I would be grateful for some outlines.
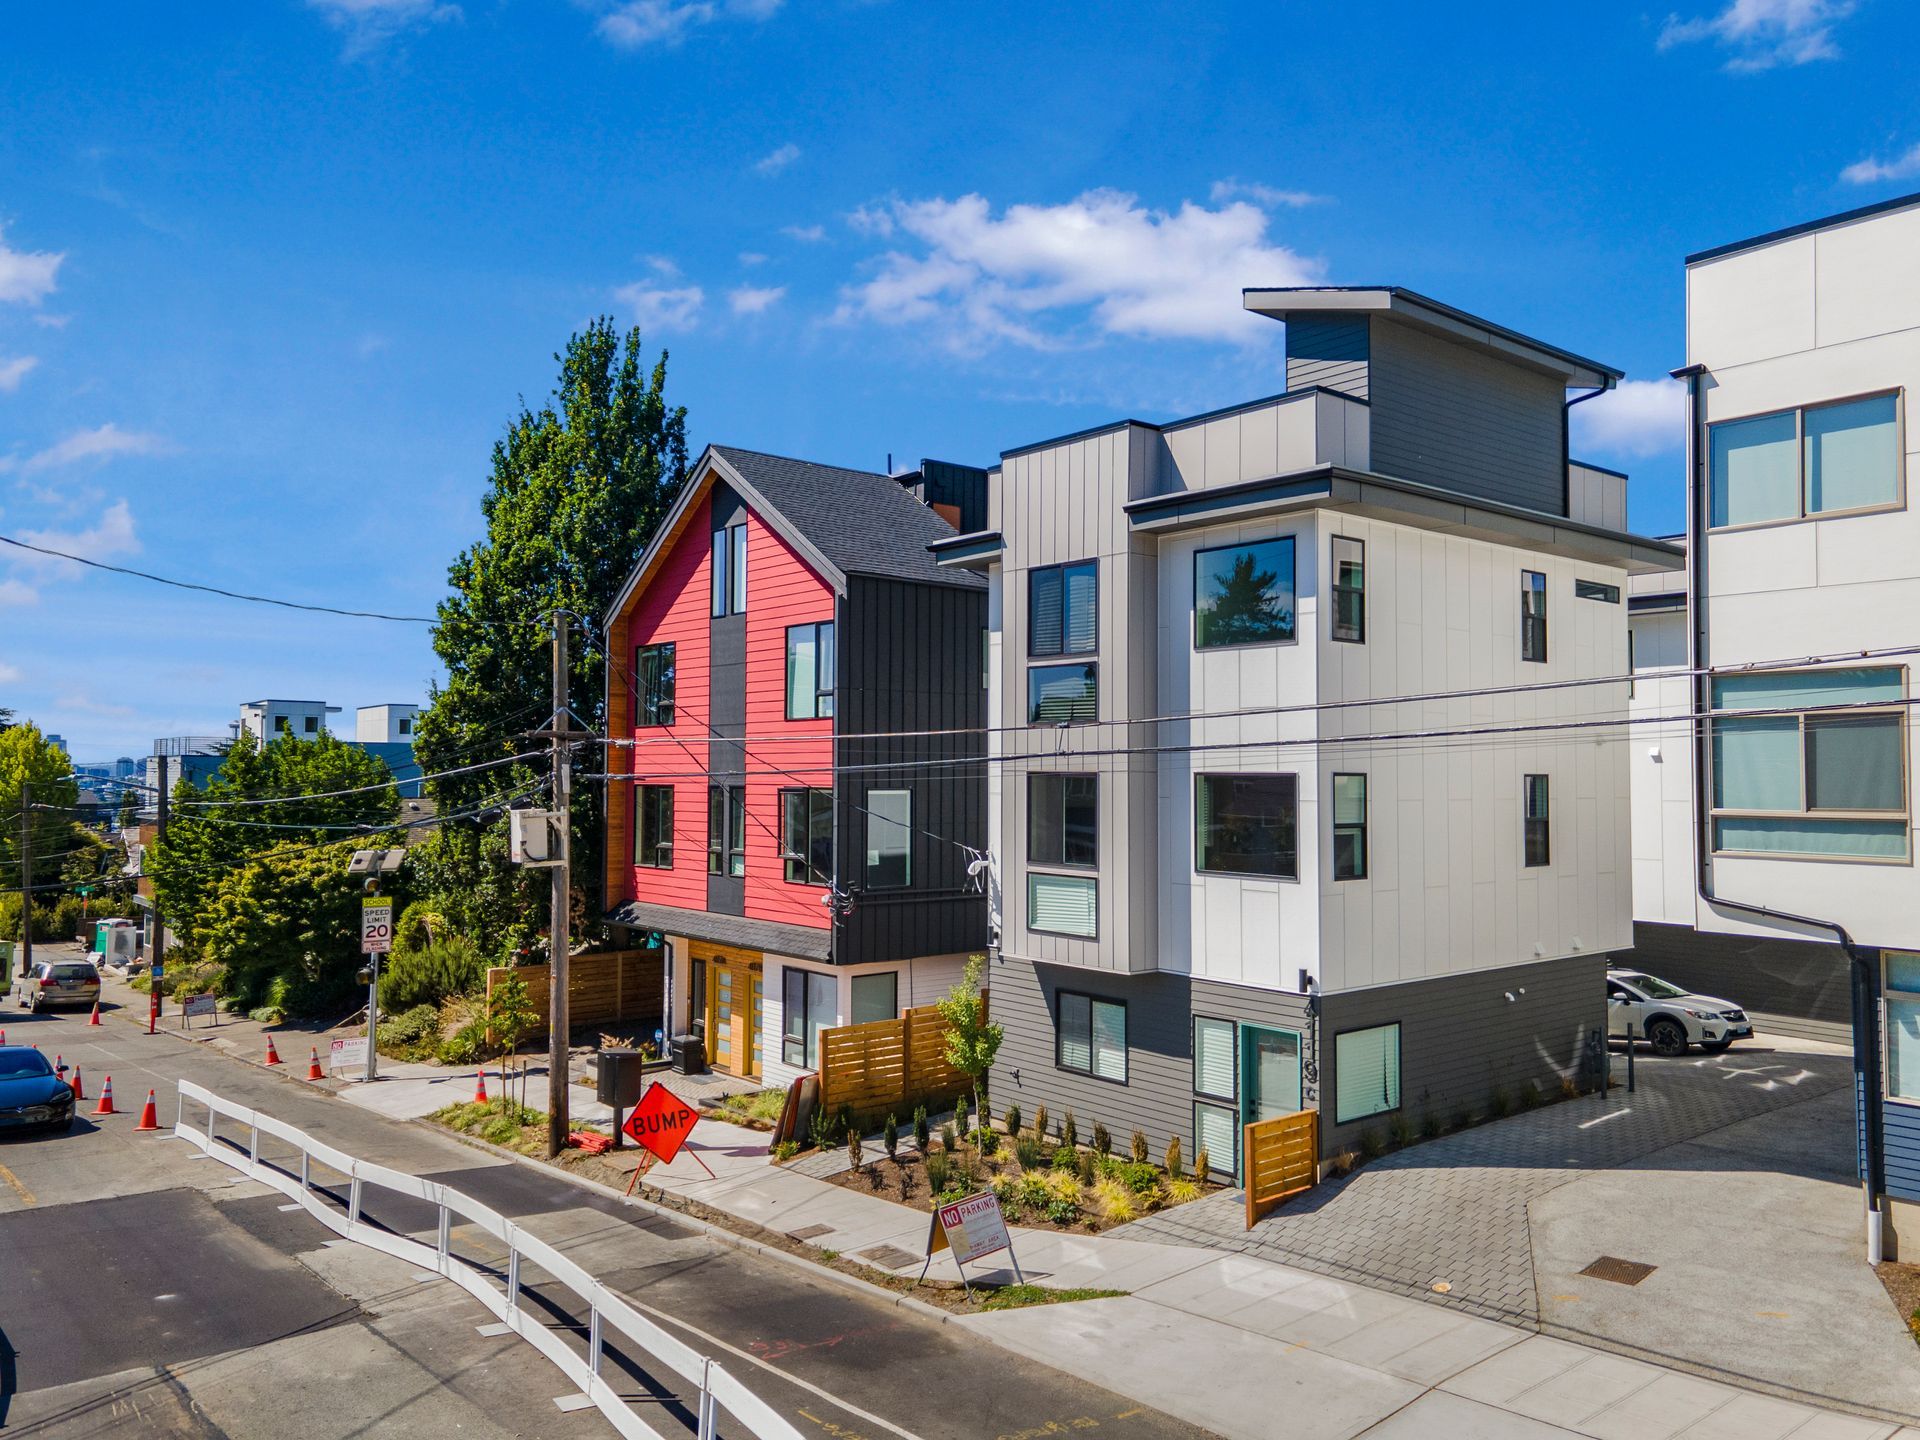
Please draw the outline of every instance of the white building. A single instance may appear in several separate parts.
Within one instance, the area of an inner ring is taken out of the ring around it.
[[[355,740],[359,742],[413,745],[416,720],[421,707],[410,703],[388,703],[358,707],[355,713]]]
[[[311,739],[328,728],[326,716],[340,713],[341,707],[328,705],[324,701],[264,699],[241,704],[239,726],[259,743],[269,743],[280,735],[290,734]]]

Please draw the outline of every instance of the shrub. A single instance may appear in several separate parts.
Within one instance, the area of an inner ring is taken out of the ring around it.
[[[437,1005],[450,996],[469,994],[485,985],[486,963],[472,942],[461,936],[450,936],[421,950],[395,950],[382,964],[378,989],[381,1006],[396,1011],[424,1004]]]
[[[930,1189],[937,1194],[945,1190],[951,1175],[952,1165],[949,1156],[943,1152],[935,1152],[926,1157],[925,1165]]]
[[[997,1132],[990,1128],[983,1128],[977,1133],[976,1142],[982,1156],[992,1156],[997,1150],[1000,1138]]]
[[[1118,1169],[1118,1180],[1137,1197],[1157,1193],[1159,1187],[1160,1171],[1150,1163],[1141,1161],[1121,1165]]]
[[[808,1121],[808,1138],[814,1148],[824,1150],[834,1143],[833,1117],[821,1106],[817,1106]]]
[[[1103,1123],[1095,1122],[1092,1133],[1092,1143],[1094,1151],[1102,1157],[1110,1156],[1112,1145],[1111,1135]]]
[[[1396,1114],[1389,1122],[1389,1134],[1395,1147],[1404,1147],[1412,1142],[1415,1132],[1411,1120],[1403,1114]]]
[[[799,1145],[797,1141],[789,1139],[776,1142],[772,1149],[773,1158],[777,1162],[785,1162],[798,1153]]]
[[[1343,1176],[1351,1172],[1360,1161],[1359,1153],[1350,1148],[1343,1148],[1331,1157],[1328,1164],[1336,1176]]]
[[[1078,1132],[1073,1111],[1069,1110],[1064,1114],[1061,1126],[1061,1142],[1063,1146],[1076,1149],[1078,1142]]]
[[[1167,1196],[1170,1203],[1177,1205],[1187,1203],[1198,1198],[1201,1192],[1199,1183],[1192,1179],[1171,1179],[1167,1186]]]
[[[1133,1194],[1126,1185],[1116,1178],[1106,1177],[1097,1181],[1093,1188],[1093,1196],[1105,1218],[1114,1223],[1124,1223],[1137,1217],[1138,1209]]]
[[[1052,1168],[1056,1171],[1070,1173],[1077,1173],[1077,1151],[1063,1144],[1054,1151],[1051,1161]]]
[[[1583,1092],[1578,1080],[1573,1074],[1561,1075],[1559,1083],[1562,1097],[1566,1099],[1578,1098]]]
[[[1183,1178],[1184,1168],[1181,1141],[1176,1134],[1169,1140],[1164,1159],[1164,1167],[1168,1176],[1173,1179]]]
[[[377,1027],[376,1042],[379,1052],[403,1061],[423,1059],[437,1049],[440,1037],[438,1008],[430,1004],[421,1004],[385,1018]]]
[[[1006,1132],[1010,1137],[1019,1135],[1021,1129],[1022,1113],[1018,1104],[1014,1103],[1008,1105],[1004,1114],[1004,1124]]]
[[[957,1138],[953,1123],[949,1122],[942,1127],[941,1134],[941,1143],[943,1151],[948,1155],[952,1154],[957,1146]]]
[[[1361,1133],[1359,1145],[1362,1156],[1370,1160],[1378,1157],[1384,1153],[1384,1141],[1381,1133],[1377,1128],[1369,1127]]]
[[[1036,1107],[1033,1122],[1033,1133],[1035,1140],[1043,1145],[1047,1138],[1049,1123],[1049,1116],[1046,1106],[1042,1104]]]
[[[1209,1182],[1211,1166],[1209,1149],[1203,1145],[1197,1151],[1194,1163],[1194,1179],[1197,1185],[1204,1186]]]
[[[1076,1174],[1082,1186],[1091,1186],[1095,1181],[1097,1174],[1097,1157],[1090,1151],[1080,1151],[1077,1157]]]
[[[1430,1140],[1439,1136],[1443,1131],[1443,1126],[1438,1114],[1430,1109],[1422,1112],[1420,1124],[1420,1132],[1423,1138]]]
[[[922,1104],[915,1107],[912,1120],[912,1131],[916,1148],[924,1155],[928,1152],[930,1141],[930,1131],[926,1106]]]
[[[1030,1135],[1021,1135],[1014,1140],[1014,1152],[1022,1170],[1034,1170],[1040,1168],[1043,1152],[1040,1142]]]
[[[1522,1110],[1530,1110],[1539,1104],[1542,1097],[1540,1086],[1536,1080],[1530,1079],[1519,1089],[1519,1105]]]
[[[883,1128],[883,1146],[890,1160],[897,1162],[897,1154],[899,1141],[898,1126],[895,1118],[890,1112]]]
[[[1143,1130],[1137,1129],[1132,1134],[1130,1145],[1132,1158],[1135,1163],[1146,1163],[1149,1156],[1149,1148],[1147,1138]]]
[[[858,1174],[863,1168],[864,1164],[863,1143],[858,1127],[850,1126],[846,1132],[846,1147],[851,1170]]]
[[[1488,1108],[1489,1113],[1494,1119],[1504,1118],[1512,1112],[1512,1098],[1503,1087],[1496,1087],[1490,1094]]]

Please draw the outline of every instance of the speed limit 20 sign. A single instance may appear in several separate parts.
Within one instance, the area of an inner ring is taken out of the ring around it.
[[[393,916],[392,899],[384,897],[364,897],[362,903],[361,937],[363,954],[382,954],[390,951],[393,931]]]

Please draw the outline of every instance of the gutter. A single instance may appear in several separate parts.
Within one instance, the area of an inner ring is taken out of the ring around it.
[[[1571,520],[1571,464],[1570,411],[1576,405],[1585,402],[1614,389],[1616,381],[1614,377],[1609,376],[1604,383],[1574,398],[1563,401],[1562,430],[1563,461],[1562,466],[1562,510]]]
[[[1689,486],[1688,601],[1691,616],[1689,638],[1695,720],[1693,781],[1695,820],[1695,884],[1700,899],[1712,906],[1759,918],[1830,932],[1850,961],[1854,1057],[1860,1084],[1860,1117],[1864,1141],[1862,1184],[1868,1265],[1877,1265],[1883,1258],[1883,1218],[1878,1201],[1885,1188],[1885,1147],[1878,1017],[1879,1003],[1877,958],[1857,945],[1841,923],[1726,898],[1715,894],[1711,862],[1709,771],[1711,760],[1709,725],[1710,677],[1706,671],[1707,641],[1704,600],[1707,556],[1706,494],[1701,419],[1703,365],[1691,365],[1669,373],[1687,383],[1689,407]]]

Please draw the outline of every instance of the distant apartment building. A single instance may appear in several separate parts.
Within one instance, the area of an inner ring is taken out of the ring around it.
[[[1592,725],[1626,709],[1627,585],[1634,576],[1674,569],[1679,548],[1626,533],[1625,476],[1568,460],[1565,407],[1616,383],[1619,371],[1399,288],[1250,290],[1245,305],[1286,325],[1287,393],[1166,425],[1128,420],[1005,452],[989,476],[983,527],[935,544],[942,563],[988,579],[989,817],[997,881],[991,1011],[1007,1032],[992,1079],[993,1098],[1146,1135],[1156,1156],[1171,1138],[1233,1170],[1244,1122],[1316,1107],[1327,1154],[1355,1144],[1367,1132],[1600,1072],[1607,952],[1632,938],[1627,759],[1621,728]]]
[[[412,745],[420,706],[410,703],[386,703],[359,707],[355,711],[355,741],[368,743]]]
[[[329,728],[326,716],[340,713],[341,707],[329,705],[322,701],[266,699],[241,703],[239,727],[259,743],[268,743],[282,735],[289,734],[310,738]]]

